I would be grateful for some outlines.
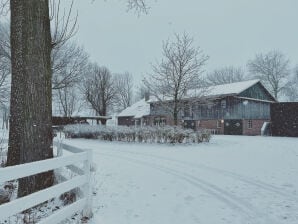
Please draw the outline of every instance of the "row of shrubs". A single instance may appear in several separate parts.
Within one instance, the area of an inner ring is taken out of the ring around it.
[[[80,138],[99,139],[111,141],[139,142],[152,143],[194,143],[209,142],[211,136],[210,132],[206,130],[198,131],[194,131],[190,129],[184,129],[180,127],[167,126],[161,127],[132,127],[118,126],[114,127],[106,126],[94,126],[83,124],[78,124],[74,125],[68,125],[64,127],[64,132],[66,135],[66,137],[75,138]]]

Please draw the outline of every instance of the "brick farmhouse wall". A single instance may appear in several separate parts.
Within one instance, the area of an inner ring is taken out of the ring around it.
[[[242,119],[243,125],[243,135],[261,135],[261,129],[264,123],[265,122],[269,122],[269,120],[259,119],[252,119],[252,128],[249,128],[248,125],[248,121],[250,120],[245,119],[243,121]],[[221,124],[221,127],[217,127],[217,121],[219,120],[201,120],[199,125],[198,128],[198,129],[202,128],[215,130],[216,134],[224,134],[224,126],[225,125]]]
[[[257,135],[261,135],[261,129],[264,123],[265,122],[269,122],[269,120],[259,119],[253,119],[251,120],[252,122],[252,128],[249,128],[248,124],[249,122],[249,120],[243,120],[243,135],[250,135],[252,136]]]
[[[252,119],[252,126],[253,127],[249,128],[249,121],[248,119],[244,119],[242,120],[243,124],[243,135],[250,135],[252,136],[257,135],[261,135],[261,129],[264,123],[265,122],[269,122],[269,120],[267,119]],[[196,125],[196,130],[205,129],[209,129],[213,130],[213,133],[218,134],[224,134],[224,124],[220,122],[222,121],[220,120],[202,120],[198,121],[195,121]],[[134,126],[135,124],[133,117],[118,117],[118,125],[129,126]],[[154,124],[154,116],[149,116],[145,118],[144,119],[146,125],[153,126]],[[173,120],[169,117],[165,117],[166,119],[166,125],[172,125],[174,124]],[[183,126],[183,124],[181,120],[179,120],[178,125]],[[218,127],[218,121],[222,124]]]
[[[221,123],[221,127],[217,127],[217,123],[218,121],[221,122],[221,120],[200,120],[198,125],[198,121],[197,123],[197,129],[203,128],[204,129],[210,129],[214,130],[216,134],[224,134],[224,125],[225,124]]]

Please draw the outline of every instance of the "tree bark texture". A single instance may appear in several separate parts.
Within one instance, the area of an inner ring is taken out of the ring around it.
[[[51,46],[50,25],[48,0],[11,0],[11,43],[12,65],[12,73],[10,119],[9,143],[8,158],[7,163],[9,166],[47,159],[53,157],[52,144],[52,123],[51,125],[52,109],[51,76],[51,62],[50,60]],[[53,171],[24,178],[19,180],[19,190],[18,195],[21,197],[49,186],[53,185]]]

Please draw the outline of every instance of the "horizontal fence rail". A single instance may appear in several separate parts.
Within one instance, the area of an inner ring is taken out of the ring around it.
[[[63,167],[66,167],[77,175],[77,176],[53,186],[7,203],[0,205],[0,221],[44,202],[55,197],[57,197],[75,188],[80,188],[83,193],[80,199],[75,202],[56,211],[46,218],[43,219],[38,223],[47,224],[57,223],[64,220],[77,212],[82,212],[84,216],[90,217],[92,212],[91,210],[92,202],[92,194],[90,182],[90,172],[92,160],[92,151],[78,148],[58,142],[54,142],[58,152],[65,150],[70,152],[70,154],[64,156],[18,165],[4,168],[0,168],[0,183],[4,183],[6,181],[14,180]],[[78,163],[83,163],[84,167],[83,169],[75,165]]]

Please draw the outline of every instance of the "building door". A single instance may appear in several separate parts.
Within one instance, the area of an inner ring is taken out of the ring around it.
[[[232,119],[230,120],[224,120],[224,134],[227,135],[242,135],[243,133],[243,124],[242,120],[236,119]]]

